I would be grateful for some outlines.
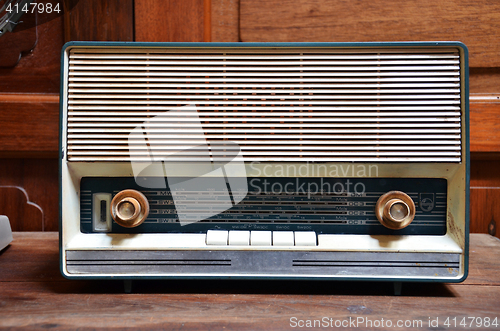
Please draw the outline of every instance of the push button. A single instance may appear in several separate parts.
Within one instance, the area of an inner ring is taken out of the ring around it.
[[[250,237],[250,231],[229,231],[229,245],[247,246],[249,245]]]
[[[273,242],[273,246],[294,246],[294,232],[292,231],[273,231],[273,239],[272,237]]]
[[[316,234],[314,231],[309,231],[305,232],[295,232],[295,246],[315,246],[317,245],[317,241]]]
[[[206,244],[209,245],[227,245],[228,243],[228,231],[218,230],[208,230],[207,233],[206,240]]]
[[[251,231],[250,239],[251,241],[251,245],[254,246],[271,246],[272,244],[272,232],[270,231]]]

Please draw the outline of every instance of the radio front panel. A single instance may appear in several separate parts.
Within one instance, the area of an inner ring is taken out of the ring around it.
[[[468,255],[469,148],[468,133],[468,57],[465,45],[455,42],[349,43],[120,43],[70,42],[62,52],[60,157],[61,187],[61,272],[67,278],[226,278],[426,281],[459,282],[467,277]]]
[[[407,178],[403,181],[395,178],[366,178],[361,181],[357,178],[319,178],[247,177],[248,192],[243,200],[226,210],[213,216],[205,217],[204,213],[211,214],[211,206],[224,198],[228,191],[214,191],[218,178],[204,178],[206,189],[180,192],[176,201],[180,208],[191,208],[195,217],[201,220],[195,223],[184,225],[179,222],[175,203],[166,178],[148,178],[152,181],[166,181],[167,189],[147,189],[138,185],[133,177],[85,177],[81,179],[80,220],[82,233],[201,233],[212,229],[231,230],[263,230],[314,231],[319,234],[416,235],[445,235],[446,228],[447,183],[445,179],[425,178]],[[376,219],[375,206],[379,197],[388,191],[406,191],[414,202],[417,210],[414,218],[410,225],[400,230],[393,230],[385,227]],[[142,192],[147,198],[150,210],[147,219],[139,226],[132,228],[126,228],[110,221],[110,201],[105,196],[113,196],[125,189],[132,189]],[[111,227],[103,226],[108,221]],[[357,183],[362,183],[363,187],[358,187]]]

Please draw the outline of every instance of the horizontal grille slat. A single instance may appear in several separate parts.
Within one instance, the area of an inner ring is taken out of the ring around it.
[[[347,116],[357,118],[353,121],[358,121],[358,117],[391,118],[394,116],[422,116],[422,119],[427,119],[427,116],[443,116],[443,120],[454,119],[460,121],[460,112],[392,112],[359,112],[355,111],[347,113],[335,112],[308,112],[305,117],[303,112],[252,112],[234,112],[230,113],[224,112],[212,112],[207,115],[200,111],[198,116],[202,119],[221,119],[230,118],[235,116],[246,117],[241,120],[248,120],[252,118],[275,118],[278,116],[284,120],[289,118],[298,119],[302,119],[318,117],[333,117],[336,122],[338,117],[343,117]],[[90,112],[80,111],[72,111],[72,116],[87,116],[82,118],[77,117],[69,118],[70,121],[85,120],[91,116],[107,116],[100,118],[111,121],[118,119],[114,116],[130,116],[135,121],[140,121],[144,120],[144,112],[121,112],[117,111],[109,112],[94,111]],[[162,117],[173,116],[178,117],[175,121],[193,121],[189,118],[179,118],[177,114],[173,114],[162,112],[155,112],[149,111],[146,115],[153,116],[161,115]],[[146,119],[150,122],[155,120],[154,116]]]
[[[286,124],[280,123],[248,123],[244,124],[238,123],[222,123],[218,124],[210,123],[202,125],[207,128],[239,128],[243,127],[254,128],[266,127],[267,129],[270,125],[274,128],[300,128],[302,132],[306,132],[304,127],[311,128],[350,128],[354,127],[358,128],[362,127],[367,128],[405,127],[460,127],[459,123],[449,123],[445,124],[441,123],[437,124],[430,124],[426,123],[422,124],[403,124],[399,123],[385,124],[381,123],[365,124],[353,123],[345,124],[341,124],[334,122],[326,122],[321,124],[315,123],[308,123],[307,125],[290,123]],[[103,130],[99,128],[93,129],[87,127],[91,124],[94,127],[102,127],[107,128],[107,131],[124,132],[128,132],[131,130],[127,127],[136,127],[142,123],[106,123],[102,124],[98,123],[94,124],[89,123],[68,123],[69,128],[67,132],[99,132]],[[144,132],[154,132],[165,128],[167,131],[171,128],[181,128],[197,127],[197,124],[183,122],[181,123],[154,123],[143,126],[145,127]],[[74,129],[71,127],[85,127],[85,129]],[[122,129],[116,129],[113,127],[122,127]]]
[[[103,87],[111,87],[115,88],[122,87],[143,87],[151,89],[160,87],[181,88],[200,88],[204,89],[221,88],[247,88],[249,92],[253,92],[258,93],[254,90],[265,88],[276,88],[280,89],[287,88],[294,88],[299,90],[290,92],[301,93],[310,92],[306,89],[331,88],[339,89],[352,88],[372,88],[376,90],[386,88],[449,88],[453,87],[456,88],[460,86],[458,82],[442,83],[429,83],[428,81],[423,83],[386,83],[364,84],[359,83],[353,84],[338,83],[334,84],[259,84],[255,83],[251,84],[227,84],[225,81],[224,84],[211,84],[207,88],[207,84],[197,84],[187,83],[183,84],[159,83],[151,83],[151,79],[147,79],[147,83],[137,83],[138,78],[135,78],[126,83],[114,82],[112,85],[104,83],[68,83],[69,88],[78,87],[90,87],[94,88]]]
[[[338,117],[334,119],[326,117],[305,118],[303,117],[286,117],[287,124],[282,124],[285,126],[297,126],[293,123],[314,122],[327,123],[332,126],[335,122],[338,125],[343,122],[351,122],[361,126],[360,122],[393,122],[403,125],[409,125],[398,123],[399,121],[420,122],[459,122],[459,118],[445,118],[425,117],[421,118],[407,117],[408,118],[382,117],[377,116],[375,117],[359,117],[354,120],[351,118],[342,118]],[[132,126],[134,127],[141,123],[134,118],[116,117],[111,119],[103,117],[87,117],[83,118],[71,118],[68,127],[81,126],[88,126],[99,127]],[[255,117],[251,118],[247,117],[243,119],[238,117],[229,117],[213,117],[209,119],[211,123],[218,122],[236,122],[229,125],[223,124],[226,126],[247,126],[252,124],[241,124],[239,123],[255,122],[272,123],[272,125],[277,125],[272,122],[279,122],[283,123],[285,119],[278,117]],[[156,120],[152,118],[147,125],[149,127],[159,126],[164,127],[164,120]],[[169,123],[172,125],[179,125],[188,122],[193,122],[193,120],[188,118],[177,118],[175,123]],[[217,125],[215,124],[205,124],[208,126]],[[103,122],[107,123],[92,123],[95,122]],[[381,127],[386,124],[380,124]],[[258,123],[253,124],[258,125]]]
[[[319,128],[314,130],[302,128],[300,130],[268,128],[264,129],[260,128],[252,127],[250,131],[257,133],[272,133],[276,134],[291,133],[303,134],[320,133],[374,133],[382,134],[387,133],[459,133],[460,129],[415,129],[383,129],[379,128],[375,129],[355,129],[351,128],[347,129],[329,129]],[[126,133],[129,138],[142,137],[144,132],[146,134],[153,134],[147,138],[150,139],[154,139],[159,133],[158,138],[164,134],[180,134],[183,136],[188,136],[199,133],[199,129],[181,128],[182,127],[176,128],[162,127],[164,128],[150,129],[143,129],[140,135],[129,134],[130,130],[128,129],[120,129],[108,128],[104,130],[100,128],[96,129],[68,129],[68,133],[100,133],[104,132],[109,133]],[[220,133],[229,135],[248,132],[249,131],[244,129],[228,128],[223,127],[222,129],[204,129],[204,133],[212,134],[213,133]]]
[[[120,76],[141,75],[146,72],[151,76],[203,76],[207,75],[214,76],[273,76],[278,72],[282,76],[382,76],[453,76],[452,70],[458,70],[459,66],[442,66],[438,67],[426,66],[417,66],[413,67],[405,66],[399,66],[381,67],[377,66],[363,67],[356,67],[348,66],[336,67],[332,66],[324,67],[258,67],[254,68],[248,67],[166,67],[157,66],[137,67],[132,66],[102,67],[83,67],[74,66],[69,74],[72,76],[74,72],[79,70],[78,75],[83,76],[96,75],[94,74]],[[443,70],[441,71],[433,71],[429,72],[429,70]]]
[[[400,146],[333,146],[279,146],[281,150],[337,150],[345,150],[349,151],[358,150],[403,150],[407,151],[412,150],[460,150],[459,146],[405,146],[404,148]],[[129,151],[133,154],[135,150],[141,150],[145,151],[154,150],[182,150],[186,147],[179,145],[170,146],[167,144],[159,146],[149,146],[146,148],[139,146],[117,146],[113,147],[113,150],[124,150]],[[99,153],[98,149],[105,149],[111,152],[107,146],[93,146],[91,151],[82,151],[89,148],[86,146],[75,146],[70,149],[74,150],[73,154],[84,154]],[[241,148],[244,150],[274,150],[279,148],[272,146],[250,145],[246,145]],[[81,151],[75,151],[77,150],[83,150]]]
[[[253,101],[254,103],[261,105],[304,105],[305,102],[309,105],[424,105],[429,104],[433,105],[438,104],[459,104],[459,100],[421,100],[399,101],[382,101],[378,100],[374,101],[358,101],[360,100],[352,101],[319,101],[303,100],[299,101],[291,100],[280,100],[264,101],[260,100],[252,101],[246,100],[240,101],[230,100],[212,101],[202,100],[201,103],[205,105],[218,105],[225,104],[230,102],[233,105],[247,105]],[[168,101],[164,100],[148,100],[144,101],[140,100],[135,100],[134,103],[140,105],[177,105],[183,101],[181,100]],[[122,104],[123,101],[110,100],[88,101],[76,101],[70,100],[69,104],[96,104],[107,105]],[[103,107],[110,108],[105,106],[76,106],[69,109],[102,109]]]
[[[69,161],[148,161],[165,157],[170,160],[195,161],[204,151],[194,146],[208,143],[232,141],[240,145],[244,158],[249,161],[266,161],[461,162],[461,119],[460,56],[456,49],[443,47],[413,49],[407,48],[192,48],[81,47],[70,50],[67,83],[67,155]],[[171,110],[183,106],[196,107],[198,117],[187,116]],[[148,140],[148,148],[142,146],[145,136]],[[130,133],[139,126],[140,132]],[[203,135],[198,132],[201,124]]]
[[[265,61],[266,59],[261,59],[258,61],[240,61],[232,61],[229,59],[219,58],[219,61],[213,58],[208,61],[196,61],[192,59],[181,61],[163,60],[165,61],[151,60],[142,61],[138,60],[122,60],[118,61],[112,60],[103,61],[89,60],[72,60],[73,70],[85,69],[92,65],[99,65],[105,70],[117,70],[133,68],[142,70],[145,68],[137,66],[147,66],[147,70],[156,70],[156,68],[171,70],[219,70],[223,69],[254,70],[274,70],[276,65],[289,67],[293,69],[312,68],[323,68],[318,66],[341,66],[347,68],[344,70],[350,70],[354,68],[359,71],[367,66],[378,66],[381,64],[388,66],[403,65],[409,65],[409,67],[427,65],[433,65],[429,68],[435,68],[436,65],[451,64],[459,64],[459,59],[449,60],[438,60],[434,59],[426,60],[401,60],[397,61],[378,59],[374,61],[369,60],[359,61],[352,60],[348,61],[311,61],[303,62],[304,58],[297,61],[290,60],[284,61],[273,60],[271,61]],[[236,68],[225,68],[225,66],[236,66]],[[122,66],[132,64],[136,66]],[[362,67],[349,67],[355,65]],[[241,65],[248,66],[252,67],[241,67]],[[187,64],[189,66],[182,66]],[[273,58],[267,58],[268,60]]]
[[[413,106],[386,107],[382,106],[366,107],[368,106],[333,107],[293,106],[284,105],[279,108],[272,106],[237,106],[233,107],[224,105],[226,103],[222,103],[225,111],[230,110],[255,110],[248,116],[257,116],[261,114],[256,110],[268,110],[272,111],[277,109],[282,110],[287,110],[296,111],[300,110],[305,111],[341,111],[364,110],[382,111],[383,110],[409,110],[407,111],[416,110],[424,111],[437,110],[448,110],[455,111],[460,110],[460,106],[427,106],[423,107]],[[126,106],[68,106],[68,110],[141,110],[145,111],[152,110],[160,110],[167,111],[172,110],[172,106],[168,107],[156,106],[138,106],[128,105]],[[221,106],[217,107],[205,106],[201,103],[197,106],[200,112],[209,110],[216,111],[220,111]],[[215,111],[211,116],[225,116],[228,114],[221,111],[218,115]],[[300,116],[315,116],[313,115],[309,115],[308,112],[303,112]],[[182,104],[178,105],[174,105],[181,108]],[[150,115],[145,112],[143,116]],[[187,106],[192,103],[186,103]],[[319,116],[318,112],[316,116]]]
[[[343,55],[338,54],[334,55],[330,54],[312,55],[300,54],[302,55],[282,55],[278,52],[271,55],[264,55],[246,54],[230,55],[202,54],[192,55],[182,54],[168,55],[163,51],[157,50],[156,53],[161,52],[165,54],[155,54],[155,50],[151,49],[145,54],[135,53],[137,54],[124,54],[128,51],[125,49],[120,49],[120,53],[106,54],[106,51],[101,49],[99,54],[83,54],[87,51],[92,52],[92,50],[79,49],[77,53],[71,53],[70,59],[126,59],[149,59],[147,60],[162,59],[176,60],[183,59],[189,60],[200,59],[212,59],[235,60],[247,59],[260,60],[292,60],[296,59],[307,60],[313,59],[342,60],[359,60],[382,59],[394,59],[398,60],[405,59],[458,59],[460,56],[453,54],[404,54],[393,49],[394,54],[374,55],[349,54]],[[171,53],[176,53],[175,49],[171,49],[167,51]],[[194,54],[197,50],[188,50]],[[231,50],[231,53],[236,53],[238,50]],[[181,49],[178,53],[184,53]],[[412,53],[412,50],[407,51]],[[109,53],[113,52],[111,49]]]
[[[336,146],[340,145],[344,146],[359,145],[365,145],[377,149],[378,145],[394,145],[396,149],[400,145],[419,145],[423,146],[432,145],[455,145],[459,150],[461,146],[456,146],[456,140],[382,140],[349,140],[348,142],[339,140],[301,140],[299,145],[325,145]],[[121,145],[115,140],[98,139],[100,140],[84,139],[86,140],[73,140],[74,144],[69,149],[105,149],[103,148],[113,149],[131,146],[131,149],[135,147],[133,140],[125,142]],[[230,140],[233,142],[242,145],[297,145],[295,140],[282,139],[284,140],[255,140],[250,142],[247,140]],[[156,139],[148,141],[150,146],[166,146],[177,145],[184,148],[184,145],[190,145],[193,143],[202,143],[206,140],[198,140],[194,139],[190,141],[171,139],[166,140]],[[108,146],[112,144],[114,146]]]
[[[70,77],[68,81],[79,81],[104,82],[102,81],[115,82],[133,81],[142,82],[174,82],[178,83],[185,82],[205,82],[209,80],[213,82],[235,82],[240,83],[273,82],[288,83],[311,82],[321,82],[326,83],[333,82],[337,82],[341,83],[346,82],[458,82],[459,78],[449,77],[444,78],[432,76],[428,77],[394,77],[386,78],[377,73],[375,74],[362,76],[375,76],[375,78],[322,78],[303,78],[299,77],[295,78],[270,78],[266,77],[260,78],[250,78],[246,77],[238,78],[213,78],[207,79],[206,77],[198,78],[180,78],[167,76],[165,77],[134,77],[129,73],[121,77]],[[147,72],[137,74],[137,76],[155,76],[151,73]],[[346,73],[345,76],[357,76],[350,73]],[[112,75],[117,76],[117,72]],[[91,76],[96,75],[92,72]]]
[[[165,93],[156,96],[161,97],[169,97],[168,93],[182,94],[183,93],[200,93],[199,89],[155,89],[153,90],[149,87],[141,89],[115,89],[117,88],[101,89],[94,88],[86,89],[72,89],[72,93],[104,93],[105,95],[93,94],[88,95],[86,94],[70,95],[69,98],[95,98],[99,97],[104,98],[115,97],[118,95],[106,95],[115,93],[130,93],[118,96],[124,98],[137,98],[141,96],[132,93],[146,93],[142,97],[154,97],[155,95],[150,93]],[[460,89],[401,89],[396,90],[392,89],[349,89],[327,90],[315,89],[313,93],[318,94],[379,94],[391,93],[395,98],[401,93],[407,94],[430,93],[459,93]],[[226,93],[238,93],[247,97],[261,97],[247,94],[274,93],[281,93],[288,94],[287,98],[294,96],[289,89],[274,89],[270,90],[254,89],[204,89],[202,92],[211,96],[209,97],[216,97],[219,93],[223,93],[225,97],[232,97],[237,98],[238,96],[227,95]],[[314,95],[302,94],[294,97],[315,97]],[[198,97],[202,98],[207,96],[201,95],[187,95],[184,97]],[[268,95],[265,97],[279,97],[272,95]],[[361,97],[359,95],[351,97]],[[319,98],[324,96],[316,96]],[[331,95],[329,97],[335,96]]]

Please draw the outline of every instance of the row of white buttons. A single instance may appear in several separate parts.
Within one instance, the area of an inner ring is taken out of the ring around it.
[[[316,233],[312,231],[304,232],[282,231],[242,231],[236,230],[232,231],[214,230],[210,230],[207,232],[206,241],[207,245],[218,245],[257,246],[316,246],[317,244]]]

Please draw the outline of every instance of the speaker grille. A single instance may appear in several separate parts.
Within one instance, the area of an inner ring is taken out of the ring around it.
[[[84,47],[71,49],[69,56],[67,107],[68,120],[67,153],[69,161],[149,161],[152,153],[157,157],[171,155],[201,142],[195,120],[165,111],[188,105],[196,106],[204,137],[209,143],[231,141],[239,144],[246,161],[313,161],[408,162],[461,162],[461,112],[460,57],[455,48],[262,48],[185,48]],[[143,140],[129,140],[131,131],[138,126],[147,137],[148,145],[143,147]],[[196,160],[197,153],[195,148],[182,155],[183,160]]]

